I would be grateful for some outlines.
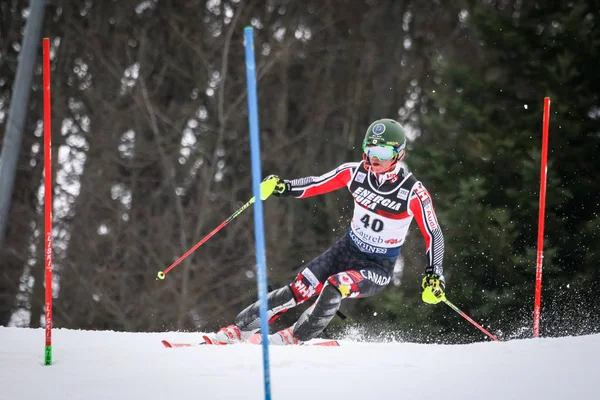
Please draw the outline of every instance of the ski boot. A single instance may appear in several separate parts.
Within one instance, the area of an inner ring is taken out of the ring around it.
[[[203,338],[207,344],[220,345],[234,344],[242,342],[253,334],[253,331],[247,332],[242,331],[235,325],[229,325],[229,326],[221,328],[218,332],[209,334],[203,336]]]
[[[304,343],[296,338],[293,333],[293,327],[289,327],[278,332],[272,335],[269,335],[269,343],[273,345],[299,345]]]

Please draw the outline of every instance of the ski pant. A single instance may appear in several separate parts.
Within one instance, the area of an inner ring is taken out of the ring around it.
[[[346,234],[322,254],[310,262],[305,267],[291,283],[268,294],[268,318],[270,323],[284,312],[318,295],[315,303],[305,311],[294,325],[293,330],[295,336],[298,340],[305,341],[312,339],[324,330],[339,309],[342,299],[366,297],[380,293],[389,283],[392,276],[396,258],[388,258],[376,257],[362,252],[353,245]],[[260,328],[259,309],[259,302],[255,302],[238,314],[234,323],[243,331],[253,331]]]

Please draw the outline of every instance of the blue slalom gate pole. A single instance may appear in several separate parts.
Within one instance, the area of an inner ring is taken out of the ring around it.
[[[253,28],[249,26],[244,29],[248,98],[251,152],[252,182],[253,192],[256,200],[254,204],[254,212],[256,247],[257,275],[260,321],[260,326],[262,337],[265,400],[271,400],[268,336],[269,330],[267,312],[268,308],[267,299],[267,286],[263,208],[260,187],[262,175],[261,171],[257,92],[256,87],[256,72],[254,51]]]

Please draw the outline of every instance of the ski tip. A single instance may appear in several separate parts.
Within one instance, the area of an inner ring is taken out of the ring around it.
[[[210,345],[214,344],[212,340],[209,336],[205,335],[202,335],[202,339],[204,340],[204,344],[208,344]]]
[[[161,343],[167,348],[173,348],[188,347],[192,347],[196,345],[203,344],[205,343],[193,344],[195,343],[172,343],[166,340],[161,340]]]
[[[326,341],[313,343],[311,343],[311,345],[316,346],[336,347],[340,346],[340,344],[337,340],[330,340]]]
[[[204,341],[204,342],[200,344],[211,345],[228,345],[232,343],[221,342],[210,337],[211,336],[203,335],[202,337]]]

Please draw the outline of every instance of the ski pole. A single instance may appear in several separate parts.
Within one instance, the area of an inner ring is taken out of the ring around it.
[[[443,302],[468,321],[489,337],[495,341],[499,342],[499,339],[498,339],[493,335],[486,330],[467,315],[457,307],[449,301],[447,300],[445,296],[444,296],[442,300]]]
[[[166,274],[194,251],[234,219],[256,201],[254,195],[250,200],[230,216],[229,218],[224,221],[216,228],[201,240],[176,261],[166,269],[158,272],[157,277],[162,280],[165,279]],[[260,183],[261,199],[264,201],[272,194],[277,184],[277,178],[271,178]]]

